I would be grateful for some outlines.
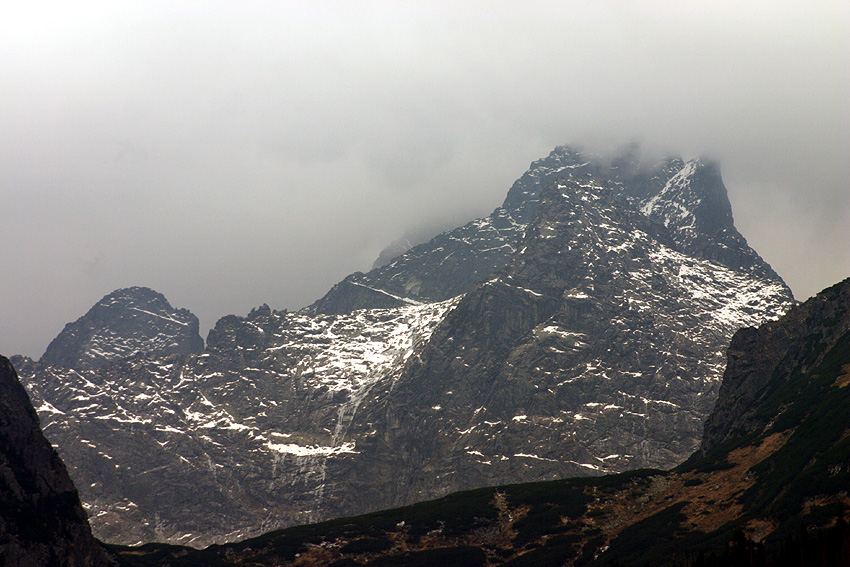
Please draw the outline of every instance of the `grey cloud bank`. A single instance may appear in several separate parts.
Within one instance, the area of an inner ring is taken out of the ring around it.
[[[308,305],[349,272],[368,269],[382,248],[409,230],[467,220],[493,210],[529,163],[563,142],[605,147],[639,139],[649,150],[711,155],[721,163],[739,229],[802,299],[850,274],[850,23],[848,3],[469,3],[252,3],[242,8],[225,2],[119,3],[0,8],[0,194],[4,204],[0,253],[0,351],[38,356],[66,322],[76,319],[103,295],[121,286],[146,285],[164,293],[174,305],[191,309],[207,328],[226,313],[242,314],[264,302],[278,309]]]

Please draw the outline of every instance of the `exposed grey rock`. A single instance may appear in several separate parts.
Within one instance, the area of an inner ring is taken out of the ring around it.
[[[748,272],[761,279],[774,280],[780,279],[770,266],[753,250],[748,246],[746,241],[734,226],[732,211],[717,163],[711,160],[697,159],[684,164],[665,184],[659,192],[644,200],[641,211],[649,218],[667,227],[677,249],[686,254],[713,261],[734,270]]]
[[[720,555],[722,565],[782,565],[790,558],[805,558],[804,565],[850,566],[850,536],[842,519],[850,478],[850,387],[850,278],[768,325],[772,327],[749,360],[761,360],[763,352],[774,351],[769,338],[779,336],[782,366],[752,394],[741,410],[769,420],[767,426],[754,430],[732,426],[733,434],[669,472],[647,469],[591,479],[570,478],[542,483],[515,483],[457,493],[417,505],[310,526],[278,531],[255,539],[193,553],[182,548],[159,546],[133,552],[132,559],[154,559],[170,565],[219,561],[255,565],[299,564],[320,566],[394,564],[552,565],[670,565],[681,559]],[[741,361],[732,363],[725,374],[718,407],[727,404],[728,384]]]
[[[850,278],[826,289],[804,303],[790,310],[781,320],[767,322],[758,328],[743,328],[735,334],[728,351],[728,360],[717,405],[706,420],[701,450],[704,454],[729,439],[742,437],[761,432],[777,416],[758,412],[766,386],[770,382],[807,373],[821,363],[823,356],[850,330]]]
[[[151,355],[140,353],[100,366],[75,370],[22,360],[20,369],[52,439],[70,466],[100,538],[125,543],[157,540],[199,545],[239,538],[282,526],[363,512],[475,486],[677,464],[698,447],[703,421],[716,399],[729,339],[736,330],[780,316],[793,302],[789,289],[735,231],[724,187],[714,165],[671,158],[648,166],[626,158],[603,163],[564,146],[533,165],[512,187],[502,209],[411,249],[380,269],[350,276],[309,309],[291,314],[262,307],[244,317],[224,316],[210,333],[202,354]]]
[[[0,356],[0,564],[9,567],[69,567],[100,566],[108,564],[105,553],[93,537],[78,495],[61,459],[42,434],[37,415],[9,360]]]
[[[41,359],[43,363],[77,369],[100,366],[112,361],[125,358],[137,352],[160,355],[193,353],[203,351],[203,341],[199,334],[199,322],[196,316],[185,309],[174,309],[162,294],[145,287],[132,287],[117,290],[104,297],[77,321],[67,324],[63,330],[48,346]]]
[[[543,187],[535,220],[529,226],[517,252],[503,272],[466,294],[438,327],[428,345],[396,382],[373,389],[350,433],[361,455],[369,455],[346,476],[354,491],[389,507],[476,486],[650,467],[667,468],[679,463],[699,446],[703,421],[715,402],[729,337],[740,327],[759,324],[765,317],[776,317],[791,305],[790,294],[780,279],[756,279],[749,270],[736,270],[685,252],[668,230],[632,207],[619,188],[586,172],[573,172]],[[369,434],[375,423],[393,424]]]
[[[474,220],[463,226],[441,233],[429,241],[411,248],[387,264],[376,268],[367,273],[354,273],[347,277],[309,308],[312,313],[338,314],[364,308],[385,308],[430,301],[442,301],[466,292],[475,284],[484,281],[493,273],[504,266],[515,252],[517,244],[535,213],[542,183],[561,172],[577,169],[588,170],[599,169],[578,152],[566,146],[559,146],[545,158],[533,162],[527,172],[512,185],[502,207],[497,208],[487,217]]]
[[[158,540],[198,546],[258,534],[276,527],[342,514],[351,506],[329,488],[323,465],[327,460],[356,451],[345,433],[365,394],[379,381],[390,378],[421,345],[452,302],[386,310],[359,311],[348,315],[311,317],[304,314],[273,311],[265,306],[254,310],[246,317],[226,316],[210,332],[207,351],[198,355],[145,356],[140,354],[96,368],[71,370],[16,357],[15,363],[31,392],[51,439],[72,469],[99,539],[129,544]]]

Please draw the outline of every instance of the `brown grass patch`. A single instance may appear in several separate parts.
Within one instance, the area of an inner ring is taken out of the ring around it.
[[[752,519],[744,527],[744,531],[750,539],[756,542],[760,542],[777,528],[778,524],[774,521],[762,519]]]
[[[738,497],[755,484],[755,477],[749,473],[749,469],[769,456],[784,445],[789,435],[785,432],[773,434],[767,437],[757,446],[742,447],[730,453],[727,460],[736,466],[728,469],[704,474],[685,473],[703,480],[702,485],[685,487],[683,497],[676,500],[689,502],[683,511],[686,515],[692,528],[707,532],[717,529],[724,524],[735,519],[741,515],[743,508],[737,501]]]
[[[708,532],[718,529],[722,525],[739,517],[744,509],[735,500],[755,483],[755,478],[748,470],[783,446],[791,432],[771,434],[758,445],[740,448],[730,453],[727,459],[734,466],[728,469],[702,473],[698,472],[674,473],[652,477],[649,485],[636,490],[637,486],[633,486],[607,499],[602,499],[590,505],[590,512],[597,512],[596,517],[584,516],[583,522],[603,528],[610,542],[625,528],[658,513],[669,506],[682,502],[686,503],[683,509],[688,527],[693,530]],[[775,526],[766,521],[755,521],[750,528],[752,535],[761,538],[772,532]],[[691,484],[698,480],[701,484]]]
[[[845,493],[841,493],[837,495],[822,496],[811,499],[804,502],[803,507],[803,515],[811,513],[813,507],[829,505],[830,504],[841,503],[850,509],[850,496]]]
[[[838,376],[834,384],[839,388],[843,388],[850,385],[850,364],[842,366],[842,374]]]

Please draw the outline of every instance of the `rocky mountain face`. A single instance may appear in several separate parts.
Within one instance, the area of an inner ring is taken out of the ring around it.
[[[850,499],[847,492],[850,481],[850,278],[792,309],[785,317],[755,329],[743,329],[735,335],[718,400],[700,449],[684,464],[671,471],[646,469],[613,475],[484,488],[402,508],[274,532],[259,538],[197,552],[180,548],[158,547],[130,554],[118,549],[123,564],[130,567],[152,559],[165,566],[195,560],[219,565],[384,566],[451,564],[464,567],[507,566],[731,566],[805,565],[811,567],[831,567],[850,564]]]
[[[43,363],[77,369],[97,367],[125,358],[139,352],[153,355],[186,354],[200,352],[205,344],[199,334],[199,322],[196,316],[185,309],[174,309],[162,294],[144,287],[132,287],[118,290],[104,297],[77,321],[67,324],[63,330],[49,345],[41,358]]]
[[[29,567],[62,566],[75,567],[108,565],[106,556],[93,537],[77,492],[58,454],[42,434],[37,415],[9,360],[0,356],[0,564],[10,567]]]
[[[703,422],[717,397],[727,344],[735,330],[778,317],[794,302],[789,290],[735,229],[716,163],[671,158],[647,165],[629,155],[607,162],[562,146],[532,166],[511,188],[503,206],[487,217],[442,234],[368,273],[349,276],[315,304],[298,313],[279,312],[264,306],[243,317],[224,316],[211,331],[202,353],[95,347],[99,353],[125,352],[100,365],[74,362],[107,356],[81,353],[61,364],[47,355],[37,362],[21,358],[14,361],[38,408],[47,433],[69,465],[100,539],[121,544],[157,540],[199,546],[243,537],[278,527],[405,504],[470,487],[613,472],[644,466],[669,467],[682,462],[699,445]],[[186,319],[145,308],[162,316],[150,318],[151,337],[172,337],[170,321]],[[137,313],[126,290],[117,291],[114,314]],[[108,317],[93,329],[116,328]]]
[[[366,273],[353,273],[336,285],[323,297],[308,308],[310,312],[326,314],[346,313],[363,308],[382,308],[444,300],[463,294],[475,284],[482,282],[495,271],[503,267],[514,253],[527,225],[534,216],[541,186],[546,178],[559,172],[590,165],[581,154],[567,147],[559,147],[548,156],[531,164],[530,169],[513,184],[502,207],[496,209],[487,217],[474,220],[463,226],[444,232],[427,242],[409,249],[391,261]]]
[[[449,301],[390,310],[359,311],[350,315],[318,316],[274,311],[263,305],[245,317],[226,316],[209,333],[207,350],[199,355],[152,356],[140,354],[97,368],[73,369],[13,358],[31,391],[48,435],[70,464],[99,539],[127,544],[163,540],[200,546],[262,532],[285,523],[304,523],[328,513],[343,514],[348,502],[325,497],[333,488],[324,466],[327,461],[356,453],[355,444],[345,434],[364,396],[378,380],[392,379],[453,303]]]
[[[773,408],[776,412],[763,410],[769,403],[768,397],[775,394],[775,386],[784,385],[783,380],[797,380],[823,364],[825,359],[834,352],[841,341],[847,341],[847,331],[850,327],[850,283],[845,281],[822,292],[805,303],[805,308],[794,309],[779,321],[767,322],[757,329],[751,328],[743,329],[734,336],[728,351],[728,365],[720,393],[720,399],[706,421],[701,451],[704,455],[732,439],[762,434],[775,420],[784,408]]]
[[[393,506],[473,486],[631,469],[645,466],[670,467],[680,462],[698,446],[704,418],[714,405],[728,339],[740,327],[758,324],[771,308],[775,314],[787,304],[784,285],[681,252],[660,226],[636,209],[611,186],[588,172],[574,172],[542,188],[535,221],[529,226],[515,256],[501,273],[467,293],[439,326],[427,346],[395,383],[376,385],[349,434],[370,460],[347,476],[356,491]],[[408,481],[376,484],[375,479],[393,479],[392,471]],[[392,428],[373,430],[379,419],[393,424]]]
[[[309,307],[312,312],[330,314],[350,312],[355,309],[389,307],[425,301],[439,301],[462,294],[505,265],[514,253],[527,225],[534,219],[542,187],[566,175],[580,173],[604,180],[615,194],[630,201],[630,208],[639,208],[644,215],[669,229],[668,234],[683,253],[714,261],[735,270],[749,272],[763,279],[782,281],[779,277],[749,246],[734,226],[730,205],[717,163],[694,160],[686,164],[680,158],[672,157],[653,164],[644,163],[637,159],[634,148],[608,163],[596,156],[587,156],[567,146],[559,146],[545,158],[533,162],[527,172],[512,185],[503,204],[487,217],[443,233],[423,244],[410,248],[399,247],[400,254],[388,262],[376,261],[377,267],[367,273],[354,273],[335,286],[322,298]]]

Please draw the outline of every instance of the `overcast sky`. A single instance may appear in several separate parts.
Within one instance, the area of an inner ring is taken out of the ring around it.
[[[350,272],[368,269],[382,248],[408,231],[461,222],[487,213],[500,204],[512,182],[559,143],[605,146],[641,139],[649,148],[677,152],[688,158],[705,153],[719,159],[739,230],[803,300],[850,273],[850,2],[350,2],[112,1],[106,2],[4,2],[0,8],[0,260],[0,353],[40,356],[50,340],[110,290],[131,285],[150,286],[199,316],[204,332],[223,314],[245,314],[256,305],[295,309],[310,303]]]

